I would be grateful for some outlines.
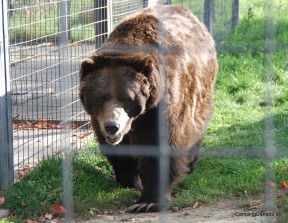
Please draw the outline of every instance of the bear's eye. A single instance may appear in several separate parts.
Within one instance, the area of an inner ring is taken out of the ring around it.
[[[148,80],[145,78],[144,80],[143,78],[143,82],[146,86],[148,84]]]
[[[108,96],[107,95],[103,95],[99,97],[98,96],[98,101],[104,101],[108,99]]]

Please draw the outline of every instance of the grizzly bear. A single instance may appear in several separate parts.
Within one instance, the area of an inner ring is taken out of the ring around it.
[[[80,70],[80,99],[86,111],[91,117],[91,122],[100,145],[100,149],[106,156],[113,168],[116,180],[122,187],[136,188],[141,190],[141,195],[134,205],[128,208],[126,212],[145,212],[160,211],[164,204],[169,204],[172,187],[183,174],[192,171],[194,164],[197,159],[206,129],[213,110],[213,94],[216,75],[218,68],[214,41],[204,25],[187,9],[181,6],[154,6],[126,18],[112,31],[107,40],[94,54],[83,61]],[[166,153],[169,151],[167,185],[160,190],[160,168],[159,161],[161,157],[152,155],[152,152],[163,154],[159,148],[166,131],[167,135]],[[121,149],[132,152],[124,154],[115,153]],[[139,148],[143,153],[136,153]],[[110,153],[104,152],[107,147]],[[163,196],[163,188],[166,188]],[[165,124],[160,127],[159,123]],[[151,152],[150,156],[146,153]]]

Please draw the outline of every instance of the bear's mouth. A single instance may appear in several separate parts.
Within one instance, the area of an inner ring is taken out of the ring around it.
[[[122,139],[122,135],[123,134],[119,133],[114,135],[107,134],[105,138],[106,138],[106,142],[112,145],[115,145],[119,143]]]

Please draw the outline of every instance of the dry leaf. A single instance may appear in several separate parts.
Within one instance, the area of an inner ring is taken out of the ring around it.
[[[280,173],[285,173],[286,171],[286,167],[281,167],[280,169]]]
[[[46,213],[45,216],[46,219],[51,220],[53,217],[53,215],[48,213]]]
[[[28,223],[38,223],[38,221],[37,220],[33,220],[29,219],[25,222]]]
[[[283,178],[281,184],[282,182],[282,185],[283,189],[287,189],[288,187],[288,186],[285,180]]]
[[[256,205],[254,206],[252,206],[248,208],[248,210],[257,209],[260,207]]]
[[[197,200],[192,207],[194,209],[198,207],[199,206],[199,202]]]
[[[70,129],[77,129],[79,127],[75,124],[73,122],[70,126]]]
[[[85,138],[86,137],[87,137],[92,134],[92,132],[88,132],[83,134],[82,134],[78,137],[81,139]]]
[[[119,199],[118,199],[114,200],[115,205],[116,204],[119,204],[123,202]]]
[[[262,183],[264,184],[262,185],[271,186],[275,186],[275,183],[272,181],[266,181]]]
[[[4,197],[0,197],[0,205],[4,203],[5,202],[5,198]]]
[[[90,215],[94,216],[95,214],[93,210],[91,210],[89,211]]]
[[[61,205],[55,205],[52,211],[57,214],[62,214],[66,213],[67,210]]]

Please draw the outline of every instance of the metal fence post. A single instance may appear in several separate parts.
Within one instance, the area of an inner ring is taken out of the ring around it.
[[[94,15],[95,21],[95,45],[96,49],[100,47],[104,42],[106,39],[108,35],[108,0],[94,0],[95,16]]]
[[[206,26],[208,30],[212,35],[213,32],[213,11],[214,13],[213,6],[214,8],[213,0],[205,0],[204,3],[204,23]]]
[[[143,8],[145,8],[149,6],[149,0],[143,0]]]
[[[232,17],[231,26],[232,30],[238,25],[239,19],[239,8],[240,10],[239,4],[239,0],[233,0],[232,3]]]
[[[71,65],[68,60],[70,51],[69,45],[70,35],[70,0],[61,0],[59,3],[59,11],[60,17],[59,26],[59,65],[60,81],[59,85],[61,94],[60,95],[60,119],[63,124],[64,128],[61,132],[63,136],[61,140],[62,160],[62,174],[63,196],[63,203],[67,210],[64,216],[65,222],[71,222],[73,213],[73,200],[72,189],[73,185],[72,176],[72,166],[70,158],[72,150],[69,141],[70,132],[67,130],[70,124],[70,119],[72,116],[72,111],[68,105],[72,103],[71,91],[72,87],[71,74],[72,72]]]
[[[8,36],[8,32],[7,11],[8,13],[7,5],[7,1],[0,1],[0,8],[1,12],[0,17],[0,22],[1,26],[0,33],[0,190],[4,190],[8,188],[9,184],[13,183],[14,179],[13,149],[13,142],[12,119],[12,109],[10,84],[9,61],[9,53],[8,49],[9,43]]]

